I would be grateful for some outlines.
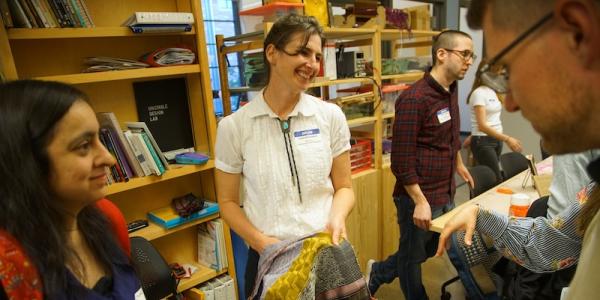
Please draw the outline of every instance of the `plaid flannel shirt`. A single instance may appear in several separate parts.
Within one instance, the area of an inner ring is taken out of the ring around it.
[[[395,118],[393,132],[391,160],[391,168],[397,180],[395,185],[394,196],[408,195],[404,187],[405,185],[418,184],[432,207],[444,205],[452,200],[455,192],[454,173],[456,169],[456,155],[461,145],[459,137],[460,125],[459,109],[457,99],[457,84],[453,82],[448,92],[427,72],[423,78],[416,82],[399,96],[395,105]],[[450,120],[446,119],[449,112]]]

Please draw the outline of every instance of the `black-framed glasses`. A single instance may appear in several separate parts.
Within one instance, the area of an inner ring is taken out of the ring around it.
[[[496,92],[502,94],[506,94],[508,91],[508,86],[509,72],[504,65],[498,72],[491,71],[491,67],[493,66],[512,49],[520,43],[532,33],[552,18],[553,14],[552,12],[544,16],[527,30],[521,34],[512,42],[497,54],[487,63],[479,69],[480,76],[483,84],[491,88]]]
[[[469,50],[461,50],[453,49],[441,48],[447,51],[452,52],[457,54],[466,62],[470,59],[476,60],[477,59],[477,55],[473,52]]]

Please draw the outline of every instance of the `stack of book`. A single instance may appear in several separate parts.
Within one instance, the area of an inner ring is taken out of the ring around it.
[[[131,17],[127,19],[124,25],[129,27],[135,33],[145,33],[168,32],[184,32],[191,31],[194,20],[193,14],[186,12],[135,12]]]
[[[0,12],[4,23],[7,28],[15,27],[26,28],[47,28],[70,27],[78,27],[83,28],[95,26],[84,0],[0,0]]]
[[[220,271],[228,267],[227,255],[226,255],[224,234],[223,229],[223,224],[221,219],[216,219],[202,224],[198,226],[198,262],[203,265],[218,271]]]
[[[101,129],[100,134],[101,141],[116,160],[116,164],[107,170],[107,183],[110,184],[117,182],[125,182],[134,177],[140,177],[152,175],[161,175],[169,168],[169,164],[145,123],[141,122],[126,122],[127,130],[123,132],[115,115],[111,112],[102,112],[97,114]]]

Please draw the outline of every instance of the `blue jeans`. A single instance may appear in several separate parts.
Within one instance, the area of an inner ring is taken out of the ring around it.
[[[415,205],[411,198],[407,196],[394,197],[394,202],[397,209],[398,223],[400,227],[400,239],[398,251],[383,261],[374,263],[372,269],[369,285],[370,291],[374,294],[380,285],[384,283],[390,283],[398,276],[401,288],[406,299],[410,300],[415,299],[428,299],[426,292],[422,284],[421,267],[422,263],[435,254],[440,234],[423,230],[414,225],[413,220],[413,216]],[[432,219],[440,216],[454,207],[454,203],[452,202],[445,205],[436,207],[432,207]]]
[[[499,166],[499,158],[502,152],[503,144],[502,142],[492,137],[488,136],[472,136],[471,145],[471,149],[473,156],[475,160],[478,165],[484,165],[490,167],[496,175],[497,184],[502,181],[502,177]]]

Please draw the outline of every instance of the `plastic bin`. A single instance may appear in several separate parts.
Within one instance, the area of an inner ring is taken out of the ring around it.
[[[372,148],[370,139],[355,139],[356,142],[351,146],[350,153],[351,170],[352,174],[354,174],[371,168],[371,162]]]

